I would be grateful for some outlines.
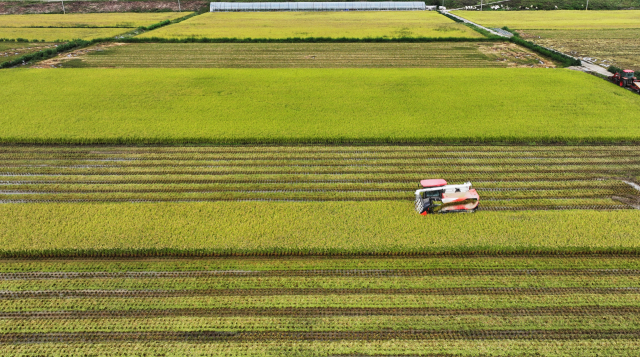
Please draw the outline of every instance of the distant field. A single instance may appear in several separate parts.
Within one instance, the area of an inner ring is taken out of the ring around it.
[[[587,57],[593,59],[598,63],[602,63],[608,67],[611,63],[618,67],[640,71],[640,29],[610,30],[607,29],[603,30],[531,30],[521,31],[521,35],[525,38],[545,46],[551,47],[577,57]]]
[[[292,38],[323,37],[340,38],[344,37],[351,38],[380,37],[388,38],[407,37],[429,37],[482,38],[481,34],[463,25],[457,23],[435,12],[413,11],[404,12],[389,11],[354,12],[263,12],[205,13],[182,22],[140,35],[139,37],[182,38]]]
[[[44,50],[48,48],[52,48],[56,43],[36,43],[14,42],[4,42],[0,41],[0,63],[13,60],[22,56],[26,54]]]
[[[116,27],[133,28],[143,26],[148,26],[166,20],[171,20],[191,14],[187,12],[176,13],[168,12],[161,12],[159,13],[116,13],[72,14],[41,14],[19,15],[1,15],[0,27],[4,28],[23,27],[21,28],[36,27]]]
[[[486,11],[482,12],[478,11],[456,11],[455,13],[458,15],[487,27],[501,28],[505,26],[514,29],[607,29],[640,28],[640,10],[612,11],[573,11],[564,10],[560,11]]]
[[[433,43],[256,43],[222,44],[207,44],[189,43],[185,44],[161,43],[122,44],[107,48],[98,47],[82,50],[83,54],[69,59],[65,57],[62,62],[56,60],[64,68],[92,67],[115,68],[259,68],[352,68],[361,67],[380,68],[403,67],[448,67],[452,68],[537,66],[554,66],[554,64],[530,51],[509,43],[470,43],[458,42],[454,44],[437,42]]]
[[[89,40],[97,38],[102,38],[113,37],[127,32],[129,30],[122,28],[0,28],[0,38],[12,39],[23,38],[29,40],[44,40],[48,42],[53,42],[58,40],[67,41],[77,39]]]
[[[101,142],[306,142],[364,141],[405,142],[514,140],[519,142],[566,140],[639,140],[640,132],[636,115],[640,110],[640,96],[584,73],[554,69],[246,69],[72,69],[47,71],[27,69],[5,71],[0,78],[0,86],[4,91],[0,142],[59,142],[72,143]]]

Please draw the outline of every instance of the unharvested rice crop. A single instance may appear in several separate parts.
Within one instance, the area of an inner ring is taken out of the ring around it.
[[[482,355],[488,349],[501,352],[494,356],[582,356],[586,353],[631,356],[637,351],[640,332],[640,301],[637,257],[517,257],[376,258],[356,257],[328,258],[228,258],[116,260],[6,260],[0,266],[0,351],[1,355],[90,354],[113,356],[169,354],[178,356],[221,355],[280,356],[284,355],[323,356],[342,354],[387,355],[391,354]]]
[[[610,11],[564,11],[486,11],[482,12],[476,11],[456,11],[455,14],[487,27],[500,28],[507,26],[513,29],[633,29],[640,28],[640,10]]]
[[[191,142],[229,143],[248,142],[377,142],[508,141],[529,142],[638,140],[640,133],[636,113],[640,112],[640,99],[638,95],[586,74],[566,69],[508,69],[260,69],[72,69],[49,71],[26,69],[6,71],[0,78],[4,99],[0,114],[0,140],[6,143],[48,142],[53,143],[136,143],[145,142],[168,143]]]
[[[2,186],[0,212],[6,225],[0,235],[5,252],[77,249],[83,250],[136,249],[144,251],[205,249],[206,254],[232,252],[254,253],[287,252],[294,254],[319,253],[360,253],[458,251],[578,250],[591,249],[636,249],[640,241],[638,211],[630,209],[640,202],[640,192],[618,178],[634,176],[640,171],[637,146],[519,147],[330,146],[242,147],[66,147],[4,147],[1,156]],[[413,209],[413,192],[425,177],[444,177],[453,184],[471,180],[481,196],[480,212],[473,215],[421,217]],[[422,229],[427,222],[432,229]],[[526,212],[494,212],[525,210]]]
[[[119,28],[0,28],[0,38],[14,39],[21,38],[29,40],[44,40],[49,42],[58,41],[68,41],[76,39],[90,40],[100,38],[108,38],[120,35],[128,31],[127,29]]]
[[[456,23],[446,17],[434,12],[414,11],[403,12],[399,11],[357,11],[353,12],[224,12],[208,13],[194,17],[182,22],[140,35],[139,37],[180,38],[267,38],[271,39],[320,37],[339,38],[400,38],[404,37],[455,38],[482,38],[481,34],[461,24]]]
[[[5,28],[22,28],[45,27],[61,28],[96,27],[113,27],[134,28],[144,26],[144,27],[167,20],[172,20],[183,17],[191,13],[181,13],[161,12],[159,13],[100,13],[78,14],[40,14],[18,15],[3,15],[0,18],[0,27]]]
[[[501,42],[488,43],[468,42],[457,42],[453,47],[450,43],[438,42],[429,43],[227,43],[223,44],[177,43],[155,43],[121,44],[106,49],[99,47],[84,49],[85,54],[72,59],[64,60],[60,65],[65,68],[93,67],[120,68],[296,68],[392,68],[407,67],[411,68],[426,67],[455,68],[535,66],[555,66],[551,62],[526,49],[513,44]]]

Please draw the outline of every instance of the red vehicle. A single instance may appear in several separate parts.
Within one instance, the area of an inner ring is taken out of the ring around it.
[[[618,72],[613,75],[608,79],[620,86],[620,87],[629,88],[635,91],[640,94],[640,81],[636,78],[633,70],[623,70],[622,72]]]
[[[479,196],[475,189],[472,188],[472,184],[469,181],[461,185],[448,185],[446,181],[442,179],[430,179],[420,181],[422,188],[415,192],[415,207],[417,212],[422,215],[437,213],[469,212],[472,213],[476,211],[479,205]]]

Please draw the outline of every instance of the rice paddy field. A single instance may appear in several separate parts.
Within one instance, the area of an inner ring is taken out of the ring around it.
[[[413,37],[446,38],[483,38],[481,34],[469,28],[435,12],[427,11],[354,11],[350,12],[226,12],[206,13],[172,25],[138,36],[144,38],[235,38],[239,39],[252,38],[264,38],[273,39],[318,37],[333,38],[390,38]]]
[[[80,50],[67,57],[35,65],[39,67],[46,67],[50,63],[65,68],[86,68],[90,67],[105,68],[399,68],[403,67],[412,68],[426,67],[431,68],[500,68],[524,66],[555,67],[554,63],[528,50],[509,43],[497,42],[493,43],[459,42],[453,46],[449,43],[430,43],[236,43],[217,44],[181,43],[159,43],[119,44],[108,47],[100,46]]]
[[[104,356],[149,355],[186,356],[217,356],[234,355],[253,356],[408,355],[453,356],[573,356],[596,355],[634,356],[638,348],[639,306],[637,258],[609,256],[601,257],[491,257],[301,258],[229,258],[117,260],[5,260],[0,266],[0,300],[0,353],[6,356],[43,354],[58,355],[94,354]]]
[[[114,37],[130,31],[134,28],[144,27],[167,20],[174,20],[186,16],[192,13],[179,13],[164,12],[160,13],[112,13],[78,14],[42,14],[20,15],[0,15],[0,39],[22,39],[52,42],[64,42],[77,39],[89,40]]]
[[[386,38],[409,37],[470,38],[468,42],[388,43],[101,43],[34,64],[35,69],[1,69],[0,145],[0,356],[428,356],[432,357],[635,356],[640,348],[640,158],[639,96],[593,76],[564,69],[507,67],[555,67],[552,62],[508,42],[473,41],[483,35],[434,12],[209,13],[144,33],[142,38],[270,38],[309,37]],[[608,36],[621,59],[625,42],[632,50],[638,28],[636,12],[557,12],[464,12],[485,26],[518,28],[527,39],[597,41]],[[187,13],[6,16],[0,16],[0,38],[57,39],[110,37]],[[443,178],[453,185],[471,181],[481,197],[477,213],[418,216],[413,201],[420,179]],[[0,42],[0,63],[7,57],[54,43]],[[602,51],[614,51],[601,42],[593,42]]]
[[[6,103],[2,106],[0,142],[9,143],[213,143],[426,142],[552,142],[561,141],[594,142],[637,141],[640,134],[636,114],[640,109],[640,99],[638,95],[586,74],[568,70],[519,68],[503,69],[449,69],[94,69],[73,69],[51,70],[23,69],[7,71],[0,77],[0,86],[5,89]]]
[[[159,12],[157,13],[99,13],[77,14],[41,14],[19,15],[2,15],[0,18],[0,28],[89,28],[93,27],[100,28],[135,28],[143,26],[147,26],[167,20],[172,20],[180,18],[190,14],[189,12]]]
[[[640,17],[640,10],[610,11],[582,11],[563,10],[559,11],[455,11],[454,13],[467,19],[487,27],[500,28],[506,26],[512,29],[521,30],[542,29],[546,30],[589,29],[636,29],[640,28],[640,22],[637,21]]]
[[[77,147],[73,148],[5,147],[2,151],[0,210],[7,227],[0,235],[4,252],[81,249],[188,250],[201,249],[218,254],[231,251],[250,253],[287,252],[298,254],[325,253],[355,253],[461,251],[488,249],[495,252],[531,249],[635,249],[640,244],[639,221],[640,192],[630,184],[640,171],[637,146],[569,147],[476,146],[470,147],[397,146],[343,146],[241,147]],[[473,182],[481,197],[481,211],[474,215],[459,215],[425,219],[413,210],[413,193],[420,179],[427,177],[442,177],[453,183]],[[427,221],[447,225],[447,229],[421,232]]]
[[[589,58],[591,62],[602,64],[605,68],[612,64],[621,68],[640,71],[640,29],[617,29],[615,30],[527,30],[520,33],[522,37],[541,45],[553,48],[579,58]]]
[[[16,39],[20,38],[32,41],[34,40],[50,42],[64,42],[76,39],[91,40],[99,38],[108,38],[118,36],[130,31],[130,29],[118,28],[0,28],[0,38],[11,39]]]

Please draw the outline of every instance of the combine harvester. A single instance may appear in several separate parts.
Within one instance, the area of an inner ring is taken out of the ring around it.
[[[467,212],[472,213],[476,211],[479,205],[479,196],[475,189],[472,188],[471,182],[467,182],[461,185],[448,185],[446,181],[442,179],[430,179],[420,181],[422,189],[415,191],[415,207],[417,212],[422,215],[437,213],[446,213]]]
[[[617,84],[621,87],[630,89],[640,94],[640,81],[636,78],[633,70],[623,70],[622,72],[618,72],[613,75],[609,77],[609,80]]]

